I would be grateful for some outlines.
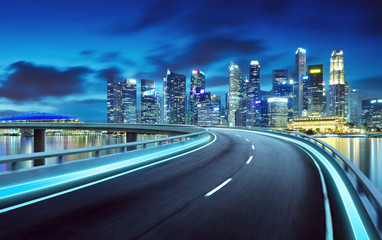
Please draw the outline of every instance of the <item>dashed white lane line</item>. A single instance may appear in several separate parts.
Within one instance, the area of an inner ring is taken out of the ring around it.
[[[247,164],[248,164],[252,161],[253,157],[254,156],[250,156],[246,163]]]
[[[245,140],[248,142],[250,141],[246,138]]]
[[[231,178],[228,179],[218,186],[206,194],[205,193],[205,197],[209,197],[210,196],[219,190],[227,184],[233,179]]]
[[[253,146],[252,144],[252,149],[255,150],[254,144]]]
[[[237,137],[242,137],[240,135],[236,134]]]

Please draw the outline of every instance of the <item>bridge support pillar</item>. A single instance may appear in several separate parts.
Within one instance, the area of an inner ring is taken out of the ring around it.
[[[138,139],[138,133],[130,132],[126,132],[126,141],[127,143],[132,142],[136,142]],[[137,146],[133,146],[131,147],[127,147],[127,150],[133,150],[137,149]]]
[[[44,152],[45,150],[45,137],[46,129],[34,129],[34,152]],[[36,159],[35,158],[33,166],[38,166],[45,165],[45,159]]]

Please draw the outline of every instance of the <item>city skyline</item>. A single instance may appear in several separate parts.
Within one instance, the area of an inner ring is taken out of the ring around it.
[[[85,121],[106,121],[106,76],[112,73],[118,78],[146,79],[155,80],[157,92],[161,93],[162,81],[167,69],[186,75],[187,90],[192,69],[199,69],[206,73],[206,88],[213,94],[224,96],[228,89],[227,64],[233,60],[243,71],[243,79],[248,75],[246,70],[251,60],[258,60],[261,65],[261,89],[272,90],[272,71],[276,69],[294,70],[294,52],[299,46],[307,50],[306,65],[323,64],[324,73],[323,78],[327,87],[329,79],[330,52],[342,49],[344,53],[346,78],[352,88],[357,88],[361,99],[380,97],[382,74],[379,70],[379,58],[382,48],[379,43],[382,39],[381,20],[378,14],[378,3],[371,1],[361,5],[351,1],[322,2],[314,11],[303,11],[313,8],[313,3],[305,3],[303,8],[298,1],[259,3],[239,1],[229,5],[229,1],[185,3],[167,0],[163,1],[144,1],[133,4],[115,0],[109,4],[95,0],[92,5],[68,1],[64,3],[55,3],[19,1],[5,4],[1,22],[4,35],[2,53],[0,57],[1,95],[0,108],[2,113],[41,111],[76,115]],[[233,22],[226,17],[236,13],[237,19]],[[193,19],[187,17],[196,13],[199,18]],[[339,9],[333,15],[332,9]]]

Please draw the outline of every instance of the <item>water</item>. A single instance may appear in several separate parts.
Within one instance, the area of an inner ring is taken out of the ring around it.
[[[126,137],[121,135],[85,135],[81,136],[46,136],[46,151],[51,151],[68,149],[88,147],[124,143],[126,142]],[[0,136],[0,156],[9,155],[28,153],[33,153],[33,137],[9,136]],[[65,161],[71,161],[79,159],[88,158],[92,156],[92,153],[82,153],[80,154],[70,155],[66,156]],[[138,141],[142,141],[157,138],[168,137],[161,135],[138,135]],[[21,168],[28,168],[33,166],[33,161],[25,161],[21,163]],[[49,158],[45,160],[47,164],[52,164],[57,162],[57,158]],[[7,171],[9,168],[8,164],[0,164],[0,171]],[[102,153],[107,154],[115,153],[118,150],[106,150]]]
[[[319,139],[329,144],[335,148],[351,161],[356,166],[365,174],[378,189],[382,192],[382,138],[321,138]]]

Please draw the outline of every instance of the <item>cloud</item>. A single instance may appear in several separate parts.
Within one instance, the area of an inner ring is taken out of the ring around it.
[[[113,63],[120,62],[126,65],[134,65],[134,62],[128,59],[123,57],[121,52],[106,52],[101,55],[98,60],[103,63]]]
[[[115,67],[109,67],[111,68],[106,68],[98,71],[97,73],[97,77],[101,80],[105,82],[106,82],[109,77],[113,77],[118,79],[123,78],[122,74],[120,69]]]
[[[90,50],[84,50],[79,53],[81,56],[91,56],[95,54],[97,52]]]
[[[31,100],[38,100],[48,96],[60,97],[83,92],[86,80],[84,77],[93,72],[89,68],[83,67],[71,67],[61,70],[53,66],[41,65],[36,65],[30,62],[25,62],[21,61],[12,64],[7,68],[7,72],[4,79],[1,81],[0,96],[16,101]]]

